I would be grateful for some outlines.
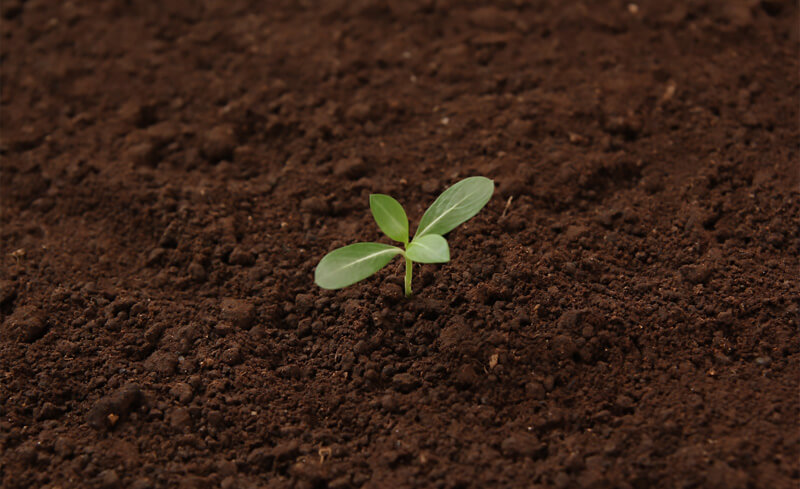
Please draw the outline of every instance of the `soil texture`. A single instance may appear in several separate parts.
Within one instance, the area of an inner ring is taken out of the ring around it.
[[[800,336],[800,222],[798,8],[794,0],[580,1],[329,0],[325,1],[169,0],[3,0],[0,6],[0,157],[0,486],[4,488],[299,488],[619,488],[790,489],[800,485]],[[471,174],[495,179],[496,195],[479,215],[449,234],[452,262],[415,268],[415,297],[403,298],[401,260],[351,288],[327,292],[313,285],[313,267],[327,251],[355,241],[384,241],[368,212],[369,193],[388,193],[404,204],[413,223],[445,187]]]

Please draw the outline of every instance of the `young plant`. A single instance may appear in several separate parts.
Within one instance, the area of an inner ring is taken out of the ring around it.
[[[404,248],[373,242],[356,243],[336,249],[323,257],[315,269],[315,283],[325,289],[341,289],[369,277],[384,267],[397,255],[403,255],[405,262],[405,296],[411,296],[412,263],[444,263],[450,260],[449,246],[443,235],[477,214],[489,202],[494,190],[494,181],[484,177],[469,177],[455,184],[443,192],[424,213],[413,239],[409,241],[409,222],[402,205],[391,196],[380,194],[370,194],[370,209],[379,228],[391,239],[403,243]]]

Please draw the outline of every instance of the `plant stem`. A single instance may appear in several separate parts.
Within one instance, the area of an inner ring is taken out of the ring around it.
[[[406,297],[411,296],[412,292],[411,286],[412,278],[412,263],[411,259],[406,256],[405,259],[406,268],[405,271],[405,293]]]

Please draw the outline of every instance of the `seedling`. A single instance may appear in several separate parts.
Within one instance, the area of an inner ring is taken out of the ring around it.
[[[494,181],[484,177],[469,177],[455,184],[444,191],[424,213],[413,239],[409,242],[409,224],[407,216],[401,204],[389,195],[371,194],[369,200],[371,212],[379,228],[392,240],[403,243],[404,248],[373,242],[355,243],[332,251],[322,258],[315,271],[315,283],[325,289],[338,289],[346,287],[369,277],[384,267],[398,254],[405,258],[405,296],[412,295],[412,263],[444,263],[450,260],[449,246],[443,235],[474,216],[489,202],[494,190]]]

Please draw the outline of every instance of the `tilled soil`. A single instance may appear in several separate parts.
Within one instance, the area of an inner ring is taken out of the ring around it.
[[[795,1],[415,1],[85,1],[3,0],[1,9],[2,206],[0,308],[0,484],[5,488],[531,488],[796,488],[800,482],[799,338],[798,8]],[[341,291],[323,291],[313,284],[313,268],[325,253],[346,243],[382,239],[367,210],[369,193],[389,193],[404,203],[413,222],[445,187],[471,174],[495,178],[498,190],[485,211],[450,234],[451,263],[416,267],[414,298],[402,298],[400,260],[366,281]]]

